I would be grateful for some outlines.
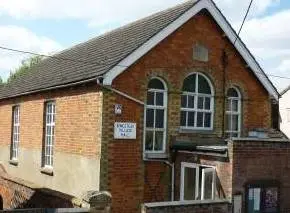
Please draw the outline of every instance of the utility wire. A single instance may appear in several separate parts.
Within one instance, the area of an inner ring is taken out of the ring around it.
[[[92,62],[83,60],[67,58],[57,56],[42,54],[37,53],[29,51],[27,51],[16,49],[6,47],[2,46],[0,46],[0,49],[4,49],[3,50],[15,52],[27,54],[49,58],[60,60],[67,61],[82,63],[89,64],[102,65],[106,65],[106,63],[102,62]],[[130,66],[122,65],[117,65],[119,66],[128,68]]]
[[[244,24],[249,12],[253,2],[253,0],[251,0],[249,6],[248,7],[245,15],[242,23],[239,30],[235,40],[234,42],[234,46],[236,42],[239,37],[239,36],[244,25]]]
[[[56,56],[49,55],[36,53],[35,52],[27,51],[16,49],[6,47],[2,46],[0,46],[0,50],[1,49],[8,51],[16,52],[20,53],[33,55],[38,56],[55,59],[65,61],[69,61],[73,62],[89,64],[100,65],[109,65],[103,62],[94,62],[82,60],[77,59],[73,59]],[[264,73],[267,74],[269,76],[276,78],[285,79],[290,80],[290,77],[281,76],[277,75],[270,74],[268,73]],[[118,64],[114,66],[117,66],[125,68],[131,67],[130,66]],[[253,71],[253,72],[264,76],[264,74],[262,73]],[[156,68],[171,68],[169,67],[153,67]]]

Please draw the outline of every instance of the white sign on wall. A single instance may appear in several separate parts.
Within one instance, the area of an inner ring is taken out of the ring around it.
[[[114,139],[136,139],[136,123],[124,122],[115,122],[114,127]]]

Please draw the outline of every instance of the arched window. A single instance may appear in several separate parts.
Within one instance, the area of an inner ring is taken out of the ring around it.
[[[241,95],[238,89],[234,87],[232,87],[228,89],[227,94],[226,115],[226,129],[227,137],[240,137],[241,129]]]
[[[151,80],[148,85],[147,100],[145,110],[145,136],[144,134],[145,139],[144,148],[145,152],[161,152],[159,153],[165,152],[166,130],[166,126],[167,104],[167,90],[165,84],[160,78],[155,78]]]
[[[213,88],[208,78],[204,75],[200,73],[194,73],[186,78],[183,84],[181,100],[181,121],[180,119],[181,127],[184,128],[202,130],[211,130],[213,127],[213,113],[214,105],[213,92]]]

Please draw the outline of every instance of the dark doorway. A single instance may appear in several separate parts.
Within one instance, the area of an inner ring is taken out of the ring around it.
[[[0,197],[0,210],[3,210],[3,200],[1,194]]]
[[[247,192],[247,213],[276,213],[280,212],[279,209],[279,184],[271,182],[257,182],[257,184],[252,184],[248,185]]]

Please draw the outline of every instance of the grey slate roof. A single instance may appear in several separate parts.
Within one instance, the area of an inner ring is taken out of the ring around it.
[[[68,84],[94,78],[101,76],[110,70],[115,65],[140,46],[192,7],[198,0],[191,0],[187,2],[157,13],[145,18],[124,26],[98,37],[97,37],[56,54],[55,57],[69,59],[71,60],[59,60],[55,58],[48,58],[44,60],[30,72],[3,87],[0,87],[0,99],[2,99],[17,96],[22,94]]]

